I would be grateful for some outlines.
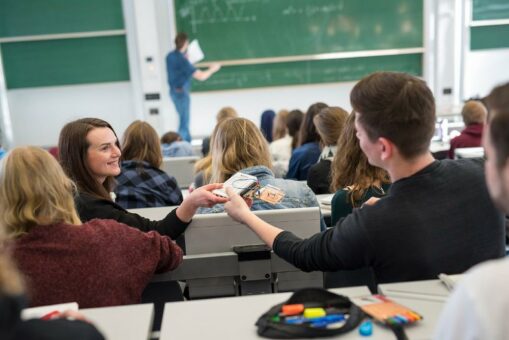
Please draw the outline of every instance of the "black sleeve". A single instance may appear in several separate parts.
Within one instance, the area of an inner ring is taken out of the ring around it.
[[[362,225],[359,224],[359,219],[355,213],[349,216],[338,223],[335,227],[314,235],[308,239],[303,240],[299,238],[292,233],[287,231],[280,233],[276,238],[273,245],[273,249],[276,254],[293,265],[304,271],[312,271],[316,270],[325,271],[350,270],[369,266],[373,259],[372,247]]]
[[[86,322],[78,321],[73,321],[65,319],[59,319],[46,321],[38,319],[33,319],[18,323],[15,329],[13,340],[63,340],[67,339],[80,340],[105,340],[102,335],[93,325]]]
[[[115,220],[117,221],[139,229],[145,232],[154,230],[173,239],[175,239],[183,233],[189,224],[180,220],[176,214],[176,209],[174,209],[163,219],[159,221],[152,221],[137,214],[125,211],[117,211]]]
[[[145,232],[154,230],[173,239],[175,239],[184,232],[190,222],[188,223],[181,221],[176,214],[176,208],[172,211],[163,219],[159,221],[153,221],[136,214],[127,211],[113,202],[110,202],[106,200],[97,200],[83,199],[83,196],[77,203],[78,212],[82,221],[85,222],[94,218],[105,219],[112,219],[138,229]]]

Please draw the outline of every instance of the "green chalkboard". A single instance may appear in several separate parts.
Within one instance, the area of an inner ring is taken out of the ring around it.
[[[129,74],[125,36],[111,36],[103,37],[24,42],[6,43],[1,45],[7,89],[31,87],[121,81],[129,80]]]
[[[422,54],[409,54],[405,55],[384,56],[360,58],[340,59],[294,62],[224,67],[205,82],[193,81],[193,92],[229,89],[236,89],[254,87],[277,86],[295,84],[322,83],[330,82],[351,81],[359,79],[368,74],[377,71],[397,71],[406,72],[416,75],[422,75]]]
[[[423,47],[423,0],[417,0],[264,0],[174,0],[177,30],[187,32],[191,38],[198,38],[206,56],[206,61],[302,55],[350,51]]]
[[[472,12],[473,20],[481,20],[504,19],[509,19],[509,0],[473,0],[473,7]]]
[[[64,33],[124,29],[121,0],[7,0],[0,0],[0,37],[9,37]]]
[[[498,25],[494,26],[489,26],[471,27],[470,32],[471,38],[470,42],[470,46],[471,50],[493,49],[498,48],[509,48],[509,25]]]

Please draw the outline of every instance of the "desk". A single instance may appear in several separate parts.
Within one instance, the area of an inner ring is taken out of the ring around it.
[[[256,328],[254,324],[258,318],[271,307],[276,304],[284,301],[290,297],[292,293],[269,294],[223,298],[166,303],[163,317],[160,340],[179,339],[184,340],[188,339],[229,340],[238,340],[261,339],[256,333]],[[367,287],[331,289],[333,292],[349,296],[360,296],[369,294]]]
[[[257,335],[255,323],[258,318],[272,306],[289,298],[291,293],[274,294],[236,297],[168,303],[165,305],[160,340],[179,339],[189,339],[193,340],[206,338],[210,340],[242,340],[263,339]],[[441,310],[443,306],[443,302],[420,300],[412,298],[396,297],[393,300],[418,312],[425,318],[417,324],[409,327],[405,330],[410,339],[427,339],[431,338]],[[346,288],[332,289],[330,291],[352,297],[356,297],[370,294],[367,287]],[[394,340],[395,336],[391,331],[374,323],[373,335],[367,339],[381,339]],[[341,339],[363,339],[356,330],[340,336]]]
[[[153,304],[140,304],[134,305],[96,308],[82,309],[78,310],[98,328],[107,340],[137,340],[148,339],[152,328],[154,313],[154,308]]]
[[[407,297],[431,301],[445,302],[450,294],[450,292],[447,288],[444,283],[437,279],[438,280],[431,280],[407,282],[384,284],[379,285],[378,288],[379,293],[392,297],[400,297],[404,298]]]

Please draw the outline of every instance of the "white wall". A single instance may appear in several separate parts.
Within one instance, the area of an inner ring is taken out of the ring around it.
[[[60,130],[64,124],[77,118],[90,117],[100,118],[109,122],[120,135],[129,123],[137,118],[133,109],[131,84],[127,82],[47,87],[24,89],[8,90],[7,95],[10,109],[13,132],[13,146],[25,145],[30,144],[44,146],[51,146],[57,144]]]
[[[468,52],[465,59],[464,82],[464,94],[463,99],[479,96],[484,97],[498,84],[509,82],[509,69],[508,65],[509,57],[509,48],[501,49],[479,50]]]
[[[265,88],[227,91],[219,91],[196,93],[192,93],[191,98],[191,130],[194,135],[209,135],[215,124],[215,116],[221,107],[226,106],[232,106],[237,110],[240,116],[248,118],[252,120],[259,126],[261,113],[267,109],[272,109],[276,111],[280,109],[300,109],[305,112],[308,106],[316,102],[321,101],[332,106],[340,106],[348,111],[350,110],[349,94],[355,82],[349,82],[347,83],[321,84]]]

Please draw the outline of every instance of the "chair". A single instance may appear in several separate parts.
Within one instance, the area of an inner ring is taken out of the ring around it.
[[[194,177],[194,165],[200,158],[196,156],[191,156],[189,157],[168,157],[164,158],[162,164],[161,169],[169,175],[175,177],[176,181],[180,188],[188,188],[193,181]]]

